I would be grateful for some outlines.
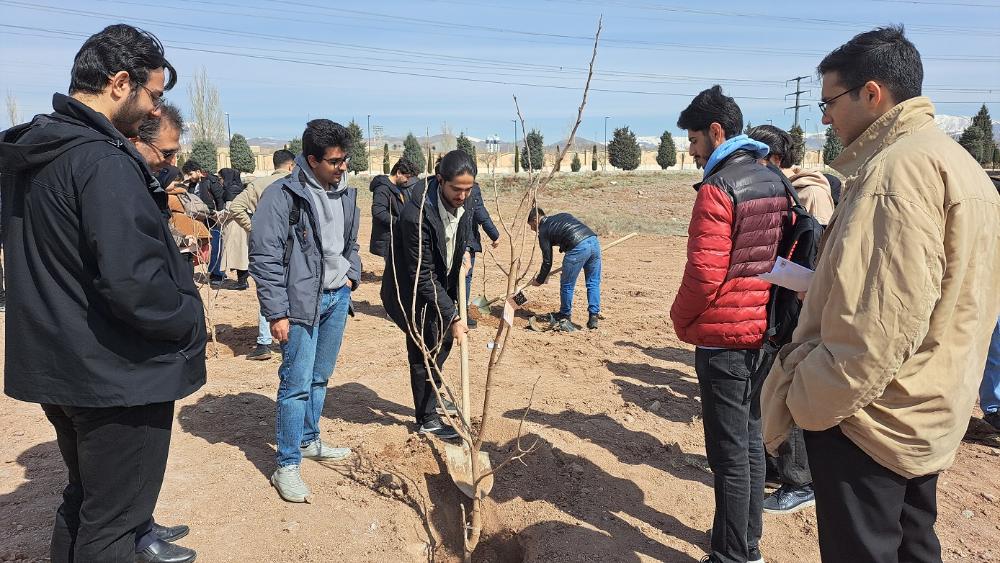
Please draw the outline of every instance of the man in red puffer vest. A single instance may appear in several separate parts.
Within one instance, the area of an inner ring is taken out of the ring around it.
[[[688,130],[689,152],[704,172],[690,221],[687,260],[683,280],[671,309],[671,319],[679,339],[696,346],[695,365],[701,392],[707,459],[713,472],[716,504],[709,561],[719,563],[763,561],[758,547],[762,531],[762,508],[765,468],[760,415],[760,390],[766,370],[757,369],[765,333],[770,284],[755,277],[772,269],[789,205],[781,179],[757,161],[768,154],[768,146],[739,133],[744,129],[739,106],[717,85],[700,93],[680,115],[677,127]]]

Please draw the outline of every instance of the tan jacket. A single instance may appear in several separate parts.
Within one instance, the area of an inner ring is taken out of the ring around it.
[[[805,430],[821,431],[839,425],[845,435],[881,465],[909,479],[947,469],[967,427],[984,367],[991,334],[1000,310],[1000,197],[979,164],[960,146],[935,126],[932,103],[920,96],[899,104],[880,118],[841,154],[832,166],[845,175],[843,196],[822,241],[822,253],[791,343],[784,347],[765,382],[762,399],[765,444],[772,453],[782,443],[793,421]]]
[[[263,190],[275,182],[288,176],[290,172],[286,170],[282,169],[274,172],[269,176],[260,180],[255,180],[250,184],[229,203],[229,210],[232,215],[232,220],[249,233],[252,225],[251,216],[255,209]]]
[[[835,206],[829,181],[823,174],[817,171],[804,171],[797,168],[793,168],[785,171],[801,202],[807,211],[816,218],[821,225],[828,225],[833,214]]]

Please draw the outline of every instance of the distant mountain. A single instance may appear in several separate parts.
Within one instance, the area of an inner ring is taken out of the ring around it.
[[[972,123],[972,117],[965,116],[935,115],[935,124],[944,132],[957,140],[965,129]],[[825,131],[818,133],[811,133],[806,136],[806,146],[808,150],[815,150],[822,149],[825,143]],[[993,120],[993,138],[1000,141],[1000,121]]]

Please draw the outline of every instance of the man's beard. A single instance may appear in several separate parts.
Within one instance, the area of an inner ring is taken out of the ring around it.
[[[133,137],[138,136],[140,123],[147,117],[148,113],[139,109],[136,95],[131,95],[111,118],[111,122],[116,129],[126,137]]]

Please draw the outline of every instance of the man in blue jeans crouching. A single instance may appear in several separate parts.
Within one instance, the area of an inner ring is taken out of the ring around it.
[[[528,223],[532,230],[538,233],[538,239],[542,254],[542,264],[539,273],[531,285],[538,286],[546,283],[553,263],[552,249],[553,245],[559,246],[560,252],[565,253],[560,280],[560,308],[557,320],[561,330],[570,331],[577,330],[570,320],[575,286],[581,270],[584,272],[587,291],[589,319],[586,326],[590,329],[597,329],[600,312],[600,289],[602,260],[600,244],[594,231],[568,213],[561,213],[548,217],[540,207],[535,207],[528,213]]]

